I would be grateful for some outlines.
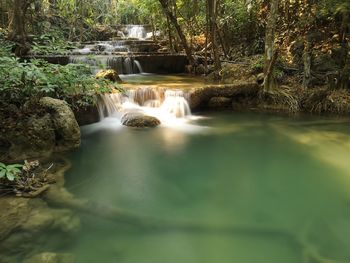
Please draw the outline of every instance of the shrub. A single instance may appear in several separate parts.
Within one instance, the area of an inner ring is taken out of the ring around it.
[[[10,181],[14,181],[15,180],[17,175],[21,173],[21,168],[22,170],[23,165],[17,164],[6,165],[6,164],[0,162],[0,179],[4,178]]]
[[[0,47],[0,53],[2,52],[6,56],[0,56],[0,101],[6,102],[10,104],[14,104],[20,107],[27,101],[35,101],[44,96],[49,96],[65,100],[70,103],[73,107],[84,107],[95,103],[96,98],[96,94],[108,92],[116,88],[121,89],[117,84],[105,79],[97,79],[91,75],[91,71],[88,65],[78,64],[69,64],[65,66],[60,65],[50,64],[42,60],[21,61],[17,58],[6,55],[6,50]]]

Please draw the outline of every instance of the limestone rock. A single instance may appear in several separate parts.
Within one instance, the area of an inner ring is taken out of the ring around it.
[[[78,231],[80,224],[79,218],[67,209],[53,209],[47,206],[46,202],[41,199],[30,199],[15,197],[2,197],[0,201],[0,258],[5,258],[14,255],[26,255],[33,252],[38,248],[43,247],[47,242],[53,238],[52,233],[63,234],[70,236]]]
[[[64,101],[47,97],[45,97],[40,100],[40,105],[47,110],[50,114],[52,119],[56,137],[54,138],[56,139],[55,144],[56,144],[55,151],[62,151],[74,149],[79,147],[81,142],[81,138],[80,129],[73,112],[67,103]]]
[[[20,161],[26,159],[41,157],[46,157],[56,151],[64,151],[74,149],[80,146],[80,129],[73,113],[68,104],[64,101],[47,97],[45,97],[40,100],[38,105],[27,105],[27,107],[37,107],[39,112],[20,116],[12,119],[4,120],[5,124],[0,130],[0,161]]]
[[[112,69],[107,69],[109,70],[103,70],[99,71],[96,75],[96,78],[102,78],[107,79],[113,82],[121,83],[122,81],[119,76],[116,70]]]
[[[161,123],[156,117],[145,115],[142,113],[137,112],[134,112],[130,113],[125,113],[121,120],[122,124],[126,126],[133,127],[145,128],[150,127],[155,127],[161,124]]]
[[[212,109],[219,109],[228,108],[230,107],[232,103],[232,99],[227,97],[213,97],[209,100],[208,105],[208,107]]]
[[[7,129],[6,132],[0,133],[0,141],[3,146],[2,155],[0,156],[0,160],[22,160],[28,158],[40,156],[48,156],[53,152],[55,143],[55,133],[53,124],[49,114],[45,114],[44,116],[31,116],[18,120],[11,129]]]

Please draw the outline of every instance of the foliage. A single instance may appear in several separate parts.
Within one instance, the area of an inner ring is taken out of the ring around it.
[[[70,50],[71,50],[77,47],[71,42],[65,40],[64,36],[57,31],[53,31],[39,36],[35,36],[32,42],[31,51],[31,53],[43,55],[52,54],[65,54]]]
[[[23,165],[19,164],[13,164],[7,165],[3,163],[0,162],[0,179],[4,178],[10,181],[14,181],[15,180],[17,175],[21,173],[21,168],[22,170]]]
[[[265,62],[263,56],[259,56],[251,65],[251,69],[253,73],[261,73],[263,71]]]
[[[23,165],[17,164],[9,165],[5,165],[0,162],[0,169],[5,166],[12,171],[9,179],[4,176],[2,177],[7,179],[5,180],[0,180],[0,194],[16,194],[16,196],[29,197],[35,197],[39,195],[48,189],[49,185],[55,182],[49,171],[54,165],[53,163],[42,166],[38,160],[33,161],[29,161],[25,160]]]
[[[119,88],[117,85],[105,79],[97,79],[91,75],[91,71],[88,65],[78,64],[69,64],[65,66],[50,64],[41,60],[21,61],[17,58],[9,56],[0,56],[0,100],[15,104],[22,107],[25,101],[36,101],[44,96],[50,96],[68,101],[73,106],[82,107],[94,104],[95,100],[95,95],[99,93],[109,92],[113,88]]]

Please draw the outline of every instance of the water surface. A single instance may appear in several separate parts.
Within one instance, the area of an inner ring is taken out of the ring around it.
[[[141,73],[143,74],[138,74],[120,75],[121,79],[125,82],[121,85],[126,88],[139,88],[148,87],[153,88],[174,89],[186,89],[203,87],[205,82],[203,78],[199,77],[193,76],[186,74],[165,75],[146,73]]]
[[[70,156],[74,166],[66,176],[68,189],[77,196],[108,206],[114,206],[145,218],[150,217],[159,219],[166,223],[160,228],[148,229],[121,223],[117,220],[105,219],[97,215],[82,216],[82,229],[74,243],[68,250],[77,256],[77,262],[164,263],[180,262],[187,263],[233,263],[279,263],[322,262],[327,259],[334,260],[329,262],[350,262],[350,165],[350,127],[349,120],[314,117],[294,117],[247,113],[207,113],[201,118],[179,126],[142,130],[121,127],[116,119],[110,118],[101,123],[83,128],[82,148]]]

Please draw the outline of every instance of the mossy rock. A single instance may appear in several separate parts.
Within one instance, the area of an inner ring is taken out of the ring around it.
[[[131,127],[144,128],[152,127],[156,127],[160,125],[162,123],[156,117],[145,115],[141,113],[137,112],[132,112],[134,113],[127,113],[122,117],[121,121],[123,125]]]
[[[97,79],[102,79],[100,78],[111,80],[109,81],[120,83],[122,82],[121,78],[119,76],[117,71],[113,69],[109,69],[107,70],[102,70],[97,73],[96,76]]]

